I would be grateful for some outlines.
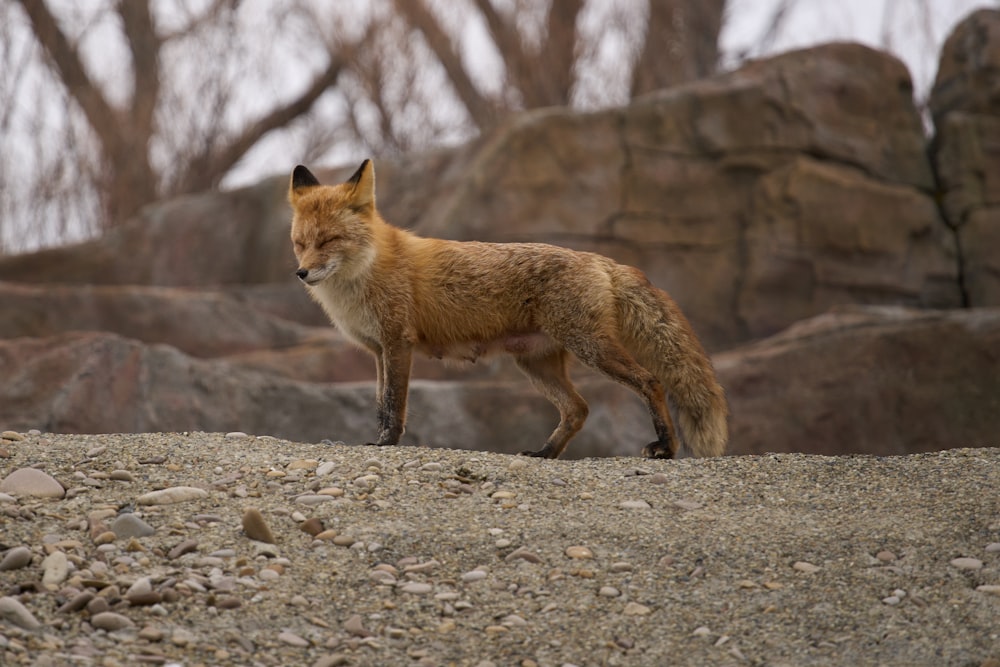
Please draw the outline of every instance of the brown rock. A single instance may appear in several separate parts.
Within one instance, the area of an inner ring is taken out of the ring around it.
[[[957,25],[943,47],[937,77],[929,99],[929,105],[934,118],[936,133],[932,147],[932,155],[939,180],[943,207],[948,223],[956,230],[962,252],[962,278],[967,304],[974,306],[1000,305],[1000,253],[995,252],[1000,245],[1000,93],[1000,9],[983,9],[973,13]]]
[[[751,454],[794,451],[824,454],[859,453],[889,455],[929,451],[955,446],[988,446],[996,444],[996,415],[1000,413],[1000,308],[932,312],[883,307],[852,307],[805,321],[768,340],[715,356],[715,364],[732,406],[730,453]]]
[[[260,511],[256,508],[251,507],[244,510],[242,521],[243,530],[247,537],[254,540],[271,544],[275,543],[274,537],[266,521]]]
[[[325,529],[322,520],[316,517],[312,517],[302,522],[299,526],[300,530],[305,532],[314,537],[320,534]]]

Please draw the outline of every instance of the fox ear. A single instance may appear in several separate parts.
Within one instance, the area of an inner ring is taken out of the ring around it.
[[[302,190],[321,185],[318,180],[305,166],[297,165],[292,172],[289,194],[289,199],[293,201],[304,191]]]
[[[353,186],[353,204],[357,207],[361,207],[375,204],[375,183],[374,168],[370,159],[366,159],[345,184]]]

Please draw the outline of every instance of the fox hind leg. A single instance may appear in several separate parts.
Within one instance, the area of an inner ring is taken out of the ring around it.
[[[575,389],[568,376],[566,367],[567,351],[561,348],[555,351],[542,355],[527,355],[514,357],[516,364],[529,378],[533,385],[560,411],[560,422],[541,449],[534,451],[523,451],[524,455],[546,458],[558,458],[566,448],[569,441],[582,427],[587,417],[589,409],[585,401]]]
[[[613,339],[606,338],[596,340],[592,339],[575,344],[570,340],[566,345],[581,361],[637,393],[645,401],[658,439],[642,449],[642,455],[647,458],[673,458],[677,450],[674,428],[666,401],[665,391],[659,379],[638,363],[620,343]]]

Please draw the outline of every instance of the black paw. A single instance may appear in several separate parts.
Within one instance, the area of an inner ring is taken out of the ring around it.
[[[669,444],[656,441],[645,446],[642,451],[642,456],[646,458],[661,459],[672,459],[674,456],[674,452]]]
[[[552,453],[552,449],[547,445],[538,450],[525,450],[520,452],[519,455],[540,458],[553,458]]]

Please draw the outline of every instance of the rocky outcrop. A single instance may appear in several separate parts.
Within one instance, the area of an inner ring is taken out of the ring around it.
[[[1000,309],[933,312],[884,307],[872,307],[831,313],[803,322],[775,337],[716,356],[716,365],[732,408],[730,454],[778,452],[901,454],[958,446],[997,445],[997,416],[1000,412]],[[55,432],[243,431],[314,442],[328,437],[356,444],[370,439],[374,431],[374,385],[370,382],[321,384],[251,369],[232,359],[198,360],[165,345],[147,345],[106,333],[71,333],[47,338],[0,341],[0,423],[15,429],[37,428]],[[462,381],[413,381],[406,443],[513,453],[542,444],[559,419],[554,409],[524,379],[499,381],[470,378]],[[588,421],[567,452],[567,457],[633,455],[654,436],[643,405],[630,391],[578,369],[579,388],[592,407]]]
[[[859,453],[883,455],[903,454],[961,446],[996,446],[1000,441],[1000,309],[921,311],[892,307],[848,307],[804,321],[767,340],[715,356],[715,364],[732,403],[732,440],[735,451],[746,453],[803,451],[820,454]]]
[[[289,213],[284,199],[287,185],[285,177],[274,177],[253,186],[225,192],[208,192],[165,201],[148,206],[135,218],[97,239],[76,245],[48,249],[29,254],[0,258],[0,280],[40,283],[97,284],[125,284],[198,287],[287,281],[294,271],[295,262],[288,238]]]
[[[432,236],[500,241],[544,241],[598,252],[639,267],[676,298],[712,350],[770,334],[841,303],[886,303],[939,308],[959,306],[962,302],[955,240],[935,204],[933,175],[906,68],[891,56],[858,45],[834,44],[754,62],[735,72],[640,98],[627,107],[586,114],[550,108],[517,116],[498,130],[464,147],[377,163],[379,207],[390,221]],[[293,285],[284,177],[277,177],[252,188],[158,204],[101,241],[0,261],[0,278],[11,280],[204,286],[276,282]],[[302,304],[302,318],[314,317],[317,308]],[[327,179],[344,178],[348,169],[324,173]]]
[[[929,102],[936,130],[932,153],[939,180],[942,206],[949,224],[956,230],[961,248],[961,272],[967,303],[974,306],[1000,304],[1000,10],[983,9],[974,13],[958,25],[943,47],[939,69]]]

